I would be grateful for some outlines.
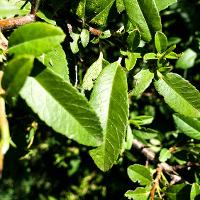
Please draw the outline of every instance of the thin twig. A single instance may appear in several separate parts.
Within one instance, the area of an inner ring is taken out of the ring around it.
[[[12,29],[25,24],[34,22],[36,19],[36,13],[38,9],[40,4],[40,0],[32,0],[31,3],[31,9],[30,13],[25,16],[11,18],[7,19],[4,19],[0,20],[0,31],[3,31]]]

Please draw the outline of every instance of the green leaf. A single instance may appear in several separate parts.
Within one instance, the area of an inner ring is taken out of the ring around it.
[[[157,91],[163,96],[166,103],[173,109],[177,112],[183,115],[191,117],[200,117],[200,94],[198,90],[186,80],[179,75],[174,73],[168,73],[167,75],[163,76],[157,81],[155,81],[155,86]]]
[[[88,30],[86,29],[82,29],[80,37],[81,38],[81,42],[84,48],[88,45],[90,37],[90,34]]]
[[[152,116],[148,116],[143,115],[139,116],[135,116],[129,120],[129,122],[135,124],[140,125],[144,125],[151,124],[153,120],[153,117]]]
[[[129,190],[125,193],[125,197],[129,198],[127,199],[140,200],[146,200],[150,199],[148,198],[150,194],[150,187],[142,188],[143,187],[138,187],[133,191],[134,190]]]
[[[167,49],[168,43],[167,36],[166,38],[165,34],[160,31],[158,31],[157,33],[156,31],[155,38],[155,45],[157,52],[161,53],[165,51]]]
[[[154,60],[155,58],[155,60],[159,58],[158,57],[157,54],[153,53],[146,53],[143,58],[144,61],[150,60]]]
[[[69,75],[68,64],[66,58],[66,56],[64,50],[63,50],[61,45],[59,45],[59,46],[53,49],[53,50],[43,54],[38,58],[45,66],[50,68],[64,79],[64,80],[69,81]]]
[[[56,26],[56,21],[54,20],[49,19],[43,12],[39,11],[37,13],[37,17],[38,17],[46,22],[55,26]]]
[[[64,32],[58,27],[48,24],[40,22],[36,22],[36,23],[27,24],[16,29],[11,35],[9,41],[9,53],[12,54],[30,54],[35,56],[39,56],[43,53],[45,53],[52,50],[56,47],[64,40],[65,36]]]
[[[116,62],[111,64],[104,68],[97,80],[93,90],[91,99],[90,103],[95,110],[100,119],[103,128],[104,134],[104,141],[102,145],[96,149],[90,151],[90,154],[97,166],[103,171],[109,170],[117,159],[122,148],[123,143],[125,138],[125,134],[128,122],[128,99],[127,86],[126,75],[120,65]]]
[[[168,200],[186,200],[190,199],[190,194],[191,186],[189,185],[187,185],[183,183],[182,184],[178,184],[170,186],[166,191],[166,196]]]
[[[193,183],[192,186],[190,194],[190,200],[195,200],[199,199],[200,195],[200,185],[196,183]]]
[[[70,42],[70,47],[72,51],[73,54],[75,54],[79,51],[78,42],[78,41],[80,37],[80,35],[76,33],[71,32],[70,35],[73,40],[74,41]]]
[[[27,77],[30,73],[33,66],[34,57],[30,55],[22,55],[14,58],[9,62],[5,69],[4,74],[2,80],[2,86],[5,91],[8,98],[11,98],[17,95],[24,84]]]
[[[86,2],[88,0],[80,0],[79,4],[77,8],[76,13],[84,22],[85,20],[85,16]]]
[[[93,23],[95,23],[101,25],[105,25],[109,14],[109,12],[111,8],[115,1],[116,0],[109,0],[111,1],[103,0],[94,0],[96,1],[91,0],[87,0],[86,7],[86,15],[90,18],[90,22]]]
[[[26,82],[20,93],[21,96],[33,110],[34,112],[38,114],[41,120],[45,121],[47,125],[51,126],[54,130],[82,144],[90,146],[99,146],[102,142],[103,135],[102,134],[102,129],[98,118],[85,97],[80,94],[72,85],[64,80],[48,68],[45,69],[35,77],[29,77]]]
[[[18,10],[16,6],[13,2],[9,2],[8,0],[1,0],[0,3],[0,19],[5,18],[7,18],[15,16],[17,13],[18,15]]]
[[[133,137],[132,130],[130,126],[128,126],[126,136],[125,142],[124,146],[125,144],[125,149],[128,150],[130,150],[132,146],[133,142]]]
[[[195,139],[200,140],[200,121],[198,119],[184,116],[179,114],[175,114],[173,115],[174,121],[178,130],[188,136]]]
[[[127,171],[128,173],[129,178],[134,182],[139,182],[141,186],[142,185],[150,185],[152,183],[153,179],[149,169],[143,166],[144,165],[135,164],[130,166],[129,166]]]
[[[141,37],[140,34],[140,32],[136,29],[134,30],[130,32],[129,31],[129,36],[127,38],[127,42],[129,49],[129,50],[133,51],[139,46]]]
[[[124,11],[125,9],[125,8],[123,0],[116,0],[116,5],[118,13],[120,13]]]
[[[146,140],[154,138],[157,136],[158,136],[158,132],[152,129],[146,128],[148,129],[143,128],[139,130],[134,129],[133,132],[134,136],[136,136],[138,138],[144,139]]]
[[[186,69],[190,68],[194,66],[195,60],[197,57],[197,53],[191,49],[187,49],[181,56],[176,63],[176,68]]]
[[[98,59],[98,60],[93,63],[87,71],[83,79],[82,89],[83,88],[85,90],[91,90],[93,86],[94,81],[96,80],[102,70],[103,59],[103,55],[101,51]]]
[[[155,0],[158,10],[160,11],[165,9],[169,6],[177,2],[177,0]]]
[[[137,60],[137,57],[135,53],[132,53],[128,52],[127,54],[128,58],[125,59],[125,65],[128,71],[132,70],[136,64]]]
[[[150,0],[146,1],[142,0],[124,0],[124,4],[126,9],[127,14],[132,24],[137,27],[141,34],[143,40],[147,41],[147,42],[151,40],[152,38],[152,33],[153,35],[156,31],[160,31],[162,28],[160,16],[155,2],[154,0]]]
[[[165,162],[171,157],[171,153],[168,149],[164,148],[160,151],[159,160],[161,162]]]
[[[150,72],[150,70],[148,69],[142,69],[141,71],[137,73],[134,77],[134,82],[135,84],[133,90],[131,94],[134,96],[139,96],[148,88],[151,83],[153,78],[154,78],[154,73]]]

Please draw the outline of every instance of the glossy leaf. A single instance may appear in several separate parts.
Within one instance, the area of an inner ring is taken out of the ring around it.
[[[65,36],[64,32],[58,27],[48,24],[40,22],[35,22],[37,23],[27,24],[25,25],[20,27],[13,32],[10,37],[9,42],[9,53],[12,54],[30,54],[35,56],[39,56],[42,54],[52,50],[60,44],[64,40]]]
[[[157,33],[156,31],[155,38],[155,45],[157,52],[161,53],[165,51],[167,49],[168,43],[167,36],[166,38],[165,34],[160,31],[158,31]]]
[[[50,126],[56,131],[82,144],[90,146],[99,146],[102,142],[103,136],[101,127],[98,118],[84,96],[81,95],[72,85],[61,78],[48,68],[47,68],[35,77],[29,77],[26,82],[20,93],[21,97],[24,99],[34,112],[38,114],[41,120],[45,121],[46,124]]]
[[[200,121],[198,119],[184,116],[179,114],[175,114],[173,115],[174,121],[178,130],[188,136],[195,139],[200,140]]]
[[[177,2],[177,0],[155,0],[158,10],[160,11],[165,9],[169,6]]]
[[[135,53],[128,52],[127,55],[128,56],[125,60],[125,65],[128,71],[132,70],[136,64],[137,60],[137,57]]]
[[[144,60],[145,61],[150,60],[154,60],[158,59],[157,54],[153,53],[146,53],[143,58]]]
[[[194,66],[195,60],[197,57],[197,53],[191,49],[187,49],[181,56],[176,63],[176,66],[177,68],[186,69],[190,68]]]
[[[151,83],[153,78],[154,78],[154,74],[148,69],[142,69],[141,71],[137,73],[134,77],[134,83],[135,83],[134,87],[132,91],[132,95],[135,96],[139,96],[148,88]]]
[[[143,40],[148,41],[150,41],[152,38],[152,33],[153,35],[156,31],[160,31],[162,28],[160,16],[155,2],[154,0],[150,0],[146,1],[142,0],[124,0],[124,2],[127,14],[132,24],[138,28],[141,34]]]
[[[5,69],[2,81],[2,86],[5,91],[8,98],[11,98],[17,95],[24,84],[27,77],[30,73],[33,66],[34,57],[29,55],[23,55],[14,58],[9,62]]]
[[[68,64],[66,58],[66,56],[64,50],[63,50],[61,45],[60,45],[54,49],[53,50],[43,54],[38,58],[45,66],[50,68],[51,69],[63,78],[64,80],[69,81],[69,75]]]
[[[196,200],[200,198],[200,185],[196,183],[193,183],[192,186],[190,194],[190,200]]]
[[[134,190],[129,190],[125,193],[125,197],[129,198],[127,199],[140,200],[148,200],[149,198],[151,188],[149,187],[144,188],[142,187],[138,187],[133,191]]]
[[[122,148],[123,143],[125,138],[125,132],[127,127],[128,119],[128,103],[127,86],[126,75],[120,65],[116,62],[111,64],[104,68],[97,80],[93,90],[91,100],[90,102],[100,119],[103,128],[104,134],[104,141],[102,145],[96,149],[90,151],[90,154],[97,166],[103,171],[109,170],[117,159]]]
[[[191,117],[200,117],[200,94],[198,90],[186,80],[179,75],[174,73],[168,73],[168,74],[164,76],[160,75],[160,79],[157,81],[155,81],[155,86],[158,92],[163,96],[166,103],[173,109],[177,112],[183,115]]]
[[[71,32],[70,35],[73,41],[71,42],[70,43],[70,47],[72,52],[75,54],[79,51],[78,42],[78,41],[80,37],[80,35],[76,33]]]
[[[93,82],[96,80],[100,73],[102,69],[103,61],[103,56],[102,52],[101,52],[97,61],[94,62],[87,71],[84,77],[82,86],[83,88],[83,89],[87,90],[91,90],[93,86]]]
[[[144,165],[135,164],[130,166],[129,166],[127,171],[128,173],[129,178],[134,182],[139,182],[141,186],[142,185],[150,185],[152,182],[153,181],[152,176],[149,169],[143,166]]]

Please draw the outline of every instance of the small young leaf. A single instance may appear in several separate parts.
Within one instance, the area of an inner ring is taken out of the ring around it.
[[[80,37],[81,38],[81,42],[84,48],[88,45],[90,37],[90,34],[88,30],[86,29],[82,29]]]
[[[16,29],[11,35],[9,41],[9,53],[12,54],[28,54],[36,56],[40,56],[42,54],[52,50],[60,44],[64,40],[65,36],[64,32],[58,27],[45,23],[40,22],[36,22],[36,23],[27,24]]]
[[[103,171],[109,170],[117,159],[122,149],[125,137],[125,133],[128,123],[128,99],[126,74],[117,62],[111,64],[104,68],[97,80],[94,88],[92,94],[90,102],[100,119],[103,128],[104,134],[104,141],[102,145],[96,149],[90,151],[90,154],[97,166]]]
[[[100,73],[102,69],[103,55],[101,51],[98,59],[98,60],[93,63],[87,71],[83,79],[83,83],[82,86],[84,90],[91,90],[93,86],[93,82],[96,80]]]
[[[151,116],[147,116],[144,115],[140,116],[136,116],[130,119],[129,122],[135,124],[140,125],[144,125],[151,124],[153,120],[153,117]]]
[[[160,16],[155,2],[154,0],[143,1],[135,0],[124,0],[124,4],[126,9],[127,14],[132,24],[138,28],[141,34],[143,40],[147,41],[147,42],[151,40],[152,38],[152,33],[155,33],[156,31],[160,31],[162,27],[161,22]]]
[[[186,69],[190,68],[194,66],[195,60],[197,56],[197,53],[191,49],[187,49],[181,56],[176,63],[176,68]]]
[[[13,98],[11,97],[17,96],[18,93],[24,84],[27,77],[30,73],[33,66],[34,57],[30,55],[21,55],[23,56],[18,56],[12,59],[8,64],[5,69],[2,81],[2,86],[5,91],[8,98]]]
[[[137,61],[137,57],[135,53],[131,53],[129,52],[127,53],[128,57],[128,58],[125,59],[125,65],[128,71],[132,70],[134,67]]]
[[[154,73],[150,72],[150,70],[148,69],[143,69],[135,75],[134,78],[135,85],[131,94],[134,96],[139,96],[148,88],[151,83],[153,78],[154,78]]]
[[[145,61],[149,60],[153,60],[156,59],[154,60],[158,59],[157,54],[153,53],[146,53],[143,58],[144,60]]]
[[[125,148],[126,150],[130,150],[132,146],[133,142],[133,137],[132,130],[130,126],[128,126],[127,131],[125,142]]]
[[[18,14],[19,12],[15,4],[12,2],[5,0],[1,0],[0,3],[0,19],[5,18],[12,17]],[[1,30],[1,26],[0,28]]]
[[[158,134],[159,132],[155,130],[151,129],[147,129],[143,128],[140,130],[138,130],[134,129],[133,132],[134,136],[136,136],[138,138],[144,139],[146,140],[154,138],[157,136],[158,136]]]
[[[50,69],[47,68],[34,77],[29,77],[26,82],[20,93],[21,96],[33,110],[35,112],[39,115],[40,119],[44,121],[56,131],[82,144],[90,146],[99,146],[102,142],[103,137],[102,133],[102,129],[98,118],[85,97],[78,92],[72,85],[64,80]]]
[[[189,117],[186,117],[182,115],[178,114],[175,114],[173,115],[174,121],[178,130],[183,133],[190,137],[195,139],[200,140],[200,121],[198,119]]]
[[[162,31],[157,31],[159,32],[156,32],[155,37],[155,45],[157,52],[161,53],[165,51],[167,49],[168,43],[167,38],[164,33],[160,32]]]
[[[129,36],[127,38],[127,43],[130,51],[133,51],[139,46],[141,37],[140,36],[140,32],[136,29],[134,30],[130,32],[129,31]]]
[[[161,162],[165,162],[171,157],[171,153],[168,149],[164,148],[160,151],[159,160]]]
[[[85,20],[85,9],[87,0],[80,0],[79,4],[77,8],[76,13],[84,22]]]
[[[192,186],[190,194],[190,200],[195,200],[199,199],[200,195],[200,185],[196,183],[193,183]]]
[[[167,75],[163,76],[161,74],[161,78],[157,81],[155,81],[155,86],[157,91],[163,96],[166,103],[173,109],[177,112],[183,115],[191,117],[200,117],[200,94],[198,90],[186,80],[179,75],[174,73],[168,73]]]
[[[150,185],[152,183],[153,179],[149,169],[143,166],[144,165],[135,164],[128,167],[128,175],[130,179],[134,182],[139,182],[141,186],[142,185]]]
[[[74,41],[70,42],[70,46],[71,50],[73,53],[74,54],[75,54],[79,51],[78,42],[78,41],[80,37],[80,35],[72,32],[71,31],[70,35],[73,40]]]
[[[125,197],[129,198],[127,199],[140,200],[148,200],[149,198],[151,188],[149,187],[144,187],[146,188],[141,187],[137,187],[133,192],[133,190],[129,190],[125,193]]]

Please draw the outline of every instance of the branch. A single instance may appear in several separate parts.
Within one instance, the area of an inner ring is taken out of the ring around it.
[[[32,0],[31,3],[31,10],[29,14],[25,16],[20,17],[16,17],[7,19],[4,19],[0,20],[0,31],[3,31],[12,29],[25,24],[34,22],[35,20],[36,22],[36,13],[38,9],[40,4],[40,0]]]

